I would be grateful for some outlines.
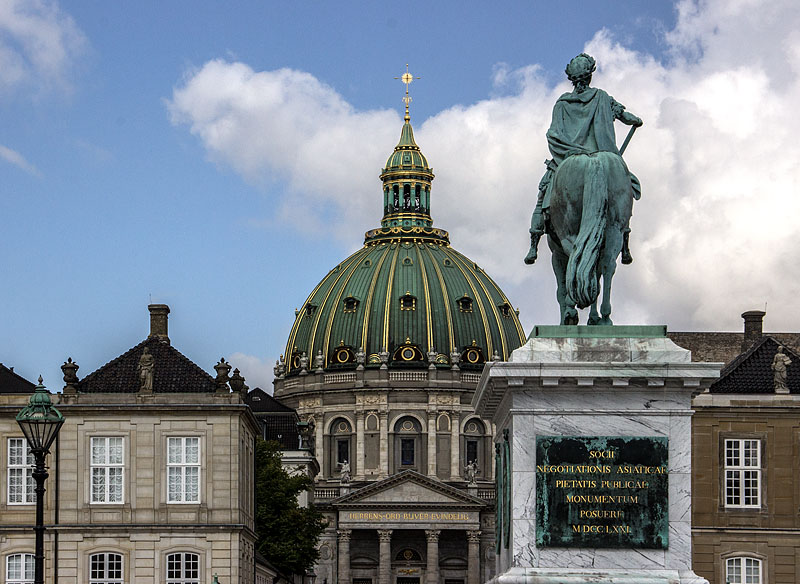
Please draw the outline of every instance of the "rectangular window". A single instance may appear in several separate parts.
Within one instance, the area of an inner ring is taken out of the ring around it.
[[[757,439],[725,439],[724,444],[724,453],[725,507],[752,508],[760,508],[761,448],[761,441]]]
[[[343,464],[349,461],[349,438],[347,439],[337,439],[337,464]]]
[[[466,463],[469,464],[473,462],[477,462],[478,458],[478,440],[466,440]]]
[[[168,503],[199,503],[200,458],[199,445],[200,439],[196,437],[169,437],[167,444]]]
[[[91,503],[123,503],[123,496],[124,461],[123,442],[123,437],[91,437]]]
[[[7,491],[9,504],[32,504],[36,503],[35,484],[32,475],[33,468],[35,461],[27,440],[23,438],[8,438],[8,487]]]
[[[401,465],[414,465],[415,457],[415,439],[411,438],[402,438],[401,441]]]

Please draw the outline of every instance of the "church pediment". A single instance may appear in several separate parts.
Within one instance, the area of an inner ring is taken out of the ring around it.
[[[462,490],[452,487],[440,481],[429,478],[413,471],[405,471],[386,479],[369,485],[333,501],[332,504],[340,509],[350,507],[378,507],[382,508],[423,506],[427,508],[439,506],[443,508],[482,508],[487,506],[486,502],[470,495]]]

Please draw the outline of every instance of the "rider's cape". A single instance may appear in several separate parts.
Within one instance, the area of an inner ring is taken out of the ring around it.
[[[602,151],[620,154],[616,144],[614,121],[626,108],[617,102],[603,90],[598,88],[588,88],[580,93],[565,93],[557,101],[553,110],[551,125],[547,133],[547,138],[550,151],[556,166],[569,156],[575,154],[588,154]],[[640,185],[638,179],[630,172],[635,199],[640,198]],[[552,163],[541,182],[552,184]],[[549,188],[547,188],[543,208],[549,207]]]

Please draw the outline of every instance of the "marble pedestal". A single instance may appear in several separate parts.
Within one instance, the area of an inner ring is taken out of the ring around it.
[[[691,399],[717,379],[722,364],[692,363],[690,352],[675,345],[666,335],[666,327],[575,327],[537,327],[528,342],[514,352],[509,362],[487,363],[472,402],[479,416],[491,419],[497,426],[496,444],[508,440],[510,498],[508,513],[498,508],[498,528],[504,530],[503,521],[510,523],[509,538],[499,544],[495,582],[506,584],[570,584],[574,583],[655,584],[706,583],[691,570]],[[537,476],[536,437],[551,437],[659,437],[668,439],[668,543],[660,549],[651,549],[562,546],[537,546]]]

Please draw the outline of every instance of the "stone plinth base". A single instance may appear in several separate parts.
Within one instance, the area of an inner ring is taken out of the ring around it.
[[[691,399],[717,379],[722,364],[692,363],[690,352],[674,344],[666,335],[666,327],[537,327],[528,342],[514,352],[509,362],[487,363],[472,402],[479,416],[491,419],[497,428],[497,474],[501,481],[497,523],[503,539],[497,556],[497,576],[492,582],[538,584],[607,583],[612,584],[700,584],[705,581],[691,571]],[[627,444],[634,442],[662,450],[661,458],[652,456],[632,465],[651,465],[663,479],[661,490],[654,491],[655,479],[647,486],[647,476],[622,476],[614,461],[602,458],[582,460],[573,459],[576,444],[615,444],[616,451],[607,446],[609,456],[623,456]],[[575,503],[566,497],[579,493],[605,497],[632,494],[640,497],[617,516],[622,527],[633,532],[629,540],[612,534],[589,540],[581,529],[605,522],[579,518],[584,511],[601,512],[622,508],[615,504]],[[613,465],[599,475],[577,476],[551,464],[561,456],[564,465]],[[636,487],[608,487],[610,481],[632,478],[639,481]],[[654,505],[664,510],[659,515],[646,512]],[[597,481],[591,487],[575,478]],[[563,454],[567,442],[573,455]],[[560,486],[551,477],[566,479]],[[554,453],[553,444],[562,449],[562,454]],[[546,472],[566,473],[557,477]]]
[[[490,580],[488,584],[708,584],[707,580],[698,576],[690,571],[683,572],[671,571],[631,571],[627,572],[599,570],[584,570],[578,571],[565,569],[553,570],[526,568],[511,568],[506,572]]]

